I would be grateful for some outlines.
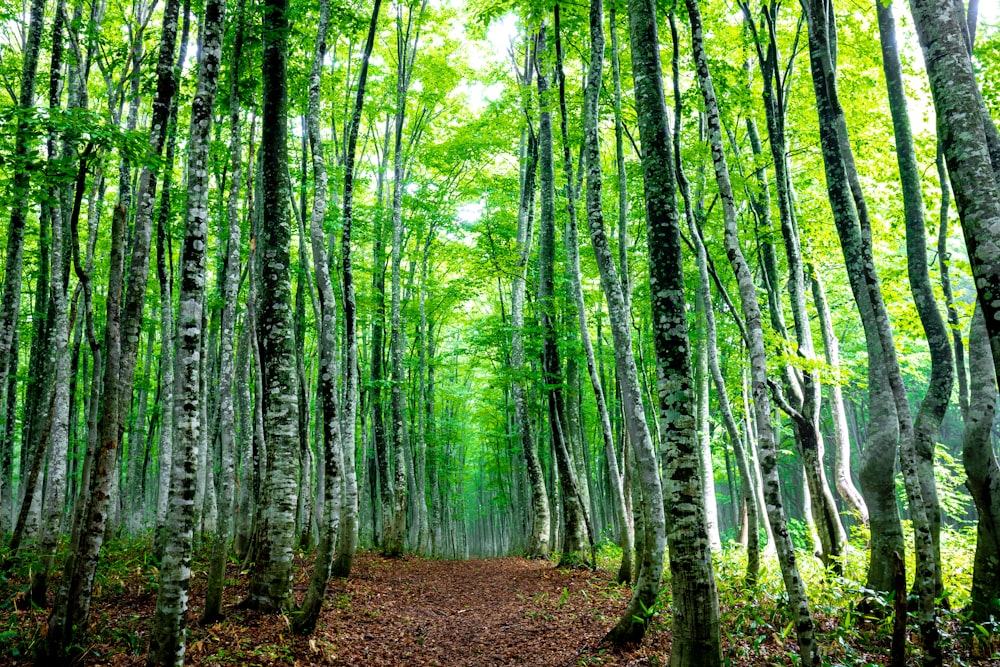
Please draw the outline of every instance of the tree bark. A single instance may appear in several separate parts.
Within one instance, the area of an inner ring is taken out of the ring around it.
[[[99,440],[95,452],[88,495],[80,500],[86,506],[76,519],[80,525],[73,530],[79,534],[79,545],[68,558],[54,608],[49,618],[49,630],[45,654],[51,661],[60,660],[80,649],[74,648],[77,634],[88,625],[93,584],[111,503],[110,493],[119,439],[119,397],[117,385],[120,371],[121,313],[123,282],[125,209],[119,205],[115,209],[112,226],[108,293],[106,298],[105,351],[100,413],[97,429]]]
[[[359,74],[355,102],[345,152],[345,174],[344,178],[341,252],[344,308],[346,363],[344,375],[343,428],[344,492],[341,526],[337,555],[331,572],[336,576],[346,577],[350,574],[358,542],[358,487],[355,470],[355,426],[357,415],[359,375],[355,292],[353,277],[351,238],[353,218],[354,174],[355,156],[367,81],[368,69],[376,32],[381,0],[375,0]]]
[[[240,194],[242,174],[241,110],[239,100],[240,69],[244,42],[244,16],[245,0],[238,0],[235,10],[235,36],[230,54],[229,107],[230,154],[229,187],[227,206],[228,233],[223,274],[218,389],[218,428],[221,464],[217,483],[219,519],[213,545],[202,622],[211,622],[221,618],[223,592],[233,521],[235,473],[234,459],[238,445],[234,402],[235,360],[234,346],[236,312],[241,270]],[[240,436],[247,436],[246,432],[241,429]]]
[[[704,47],[701,18],[697,0],[686,0],[691,25],[692,45],[698,78],[705,104],[707,132],[724,214],[726,253],[738,281],[744,318],[750,338],[751,379],[759,448],[767,509],[784,582],[794,614],[800,656],[804,665],[820,665],[821,659],[814,632],[814,624],[786,524],[783,503],[780,492],[774,436],[771,420],[766,357],[760,311],[753,279],[740,245],[735,202],[722,141],[722,131],[719,109]]]
[[[817,273],[810,268],[812,293],[823,339],[825,361],[833,370],[835,376],[829,385],[829,401],[836,443],[834,469],[835,483],[839,493],[849,508],[854,511],[865,525],[869,525],[869,512],[864,500],[854,483],[852,476],[850,435],[847,421],[840,375],[841,369],[838,339],[833,329],[832,320],[823,285]]]
[[[1000,471],[992,441],[992,432],[997,400],[997,382],[982,310],[977,307],[972,321],[969,344],[970,360],[970,403],[963,444],[963,461],[968,480],[968,486],[979,516],[971,592],[972,620],[983,624],[1000,611],[1000,488]]]
[[[940,664],[941,658],[934,608],[935,602],[933,594],[937,568],[929,524],[918,475],[912,423],[906,393],[898,363],[892,332],[873,258],[870,221],[849,141],[846,122],[836,89],[835,44],[836,36],[832,5],[829,0],[807,0],[803,3],[808,18],[811,67],[817,106],[828,193],[853,292],[861,314],[869,350],[869,364],[882,377],[874,377],[870,387],[885,392],[884,396],[895,411],[895,425],[887,415],[888,405],[872,405],[872,409],[883,412],[882,429],[886,436],[898,427],[900,460],[914,525],[917,572],[914,578],[916,589],[921,592],[918,618],[928,664]],[[879,493],[889,493],[895,498],[889,477],[878,485]],[[875,510],[872,502],[867,502],[872,513],[873,534],[875,530]],[[890,516],[895,507],[888,507],[887,496],[882,505]],[[888,471],[867,471],[883,475]]]
[[[532,431],[525,383],[524,312],[527,271],[532,246],[534,211],[534,198],[538,158],[538,141],[532,125],[530,98],[530,84],[534,71],[533,56],[528,54],[523,76],[519,79],[525,96],[522,108],[526,118],[527,144],[522,154],[517,230],[516,234],[517,262],[512,284],[511,307],[511,346],[512,392],[517,426],[531,490],[531,524],[525,551],[528,557],[548,558],[551,516],[544,475]]]
[[[583,558],[587,548],[586,521],[568,448],[566,414],[561,365],[555,331],[554,272],[555,242],[555,198],[551,96],[548,77],[545,71],[548,65],[543,63],[547,45],[544,25],[539,30],[536,51],[536,73],[540,107],[539,152],[541,205],[539,223],[539,283],[537,300],[543,339],[542,363],[545,380],[550,435],[561,491],[565,529],[561,552],[560,564],[576,564]]]
[[[31,143],[34,137],[29,116],[34,113],[35,89],[42,37],[46,0],[32,0],[29,12],[29,24],[24,46],[14,146],[13,171],[8,198],[10,202],[23,202],[30,198],[30,177]],[[17,347],[13,345],[19,317],[22,286],[22,272],[25,229],[28,207],[14,204],[10,209],[10,221],[8,227],[2,302],[0,302],[0,406],[12,406],[10,400],[5,400],[4,392],[9,391],[8,374],[17,376]],[[3,419],[9,426],[0,433],[0,454],[9,462],[13,451],[12,430],[15,414],[11,407]],[[2,480],[10,498],[11,477]]]
[[[921,176],[915,153],[909,118],[901,63],[896,39],[895,22],[891,6],[886,0],[876,0],[883,64],[894,131],[896,155],[900,174],[906,228],[907,270],[911,290],[931,355],[931,370],[926,394],[920,404],[913,426],[918,475],[929,521],[936,568],[933,596],[936,600],[944,595],[940,546],[941,516],[934,474],[934,452],[937,438],[951,397],[954,380],[954,361],[947,331],[934,295],[929,276],[926,242],[926,229],[921,188]]]
[[[415,8],[410,6],[404,31],[402,5],[397,5],[396,29],[397,63],[396,99],[394,138],[394,168],[392,224],[390,338],[390,370],[391,382],[390,393],[391,439],[394,470],[392,508],[383,546],[384,553],[389,556],[401,556],[405,547],[406,522],[408,494],[405,453],[408,447],[408,431],[406,421],[406,403],[403,389],[405,345],[402,315],[402,284],[401,271],[403,234],[402,205],[406,159],[403,150],[403,129],[406,113],[406,103],[419,40],[421,18],[427,1],[422,0],[418,15],[414,16]]]
[[[208,0],[202,20],[197,88],[192,104],[188,146],[188,169],[185,235],[182,251],[176,366],[175,425],[176,447],[171,460],[172,469],[164,555],[147,663],[149,667],[164,665],[183,667],[188,596],[191,574],[191,557],[197,508],[194,504],[196,471],[199,449],[205,441],[202,431],[206,428],[203,405],[206,398],[201,375],[205,370],[202,357],[204,331],[203,312],[205,299],[208,228],[209,148],[214,103],[218,84],[226,10],[225,0]],[[232,377],[227,384],[222,385],[223,392],[231,392]],[[231,376],[231,335],[229,372]],[[231,433],[231,397],[229,403]],[[222,485],[232,485],[224,479]]]
[[[35,604],[45,607],[48,584],[48,576],[54,564],[62,514],[64,509],[67,453],[69,441],[70,399],[70,359],[68,345],[70,323],[68,310],[65,266],[66,230],[59,193],[62,184],[57,181],[52,190],[52,202],[50,210],[51,238],[52,248],[50,285],[53,322],[51,337],[50,363],[53,369],[54,394],[50,418],[51,429],[49,434],[48,463],[38,550],[40,563],[32,572],[31,597]],[[49,94],[49,110],[58,109],[61,95],[60,81],[65,23],[65,0],[58,0],[53,26]],[[58,154],[57,138],[54,132],[47,141],[50,160]]]
[[[666,532],[663,498],[655,450],[645,415],[642,391],[633,350],[629,319],[626,282],[617,274],[603,224],[599,146],[596,119],[599,85],[592,85],[586,107],[587,195],[588,225],[606,299],[613,338],[625,421],[639,483],[633,487],[638,503],[634,503],[638,574],[631,601],[619,621],[605,638],[616,643],[639,641],[645,633],[649,607],[656,598],[662,574]],[[669,135],[660,72],[654,4],[645,0],[630,0],[628,6],[638,124],[644,151],[642,162],[647,222],[650,226],[669,219],[673,182],[669,162],[664,163]],[[603,42],[592,2],[591,11],[592,51],[603,52],[594,45],[595,36]]]
[[[258,556],[251,570],[249,604],[274,612],[287,606],[291,595],[291,577],[299,471],[298,416],[291,297],[290,221],[288,215],[290,191],[287,164],[287,69],[289,22],[288,0],[266,0],[263,10],[264,29],[262,66],[263,78],[262,133],[262,223],[260,228],[261,298],[259,315],[260,353],[263,392],[258,399],[262,404],[264,440],[267,448],[261,521],[258,527]]]
[[[947,164],[950,181],[961,220],[971,266],[990,341],[995,369],[1000,378],[1000,242],[1000,148],[997,131],[983,103],[968,50],[971,43],[965,19],[956,9],[955,3],[948,0],[911,0],[910,4],[925,60],[938,122],[938,133]]]

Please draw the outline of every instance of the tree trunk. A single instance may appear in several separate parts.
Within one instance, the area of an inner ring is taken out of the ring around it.
[[[261,294],[259,320],[262,391],[264,438],[267,450],[257,556],[251,571],[249,604],[275,612],[287,606],[291,595],[291,577],[299,471],[298,416],[291,298],[290,221],[288,215],[289,189],[287,161],[287,60],[289,27],[288,0],[267,0],[264,5],[262,143],[262,217],[260,230]]]
[[[170,234],[171,202],[174,160],[176,145],[176,129],[179,100],[173,95],[168,123],[168,135],[164,167],[164,178],[157,224],[157,274],[160,292],[160,396],[162,411],[159,444],[159,465],[156,526],[154,537],[154,554],[158,559],[162,558],[165,526],[171,476],[174,414],[174,346],[173,275]],[[185,0],[182,23],[182,32],[178,59],[175,66],[175,77],[180,78],[182,62],[186,59],[190,20],[190,0]]]
[[[606,299],[613,338],[625,421],[639,484],[633,485],[635,520],[637,579],[631,601],[617,624],[608,634],[607,639],[619,643],[639,640],[644,635],[648,620],[647,610],[657,595],[662,574],[666,532],[663,497],[655,451],[645,416],[642,391],[632,345],[626,290],[616,271],[603,225],[599,147],[596,118],[597,114],[599,85],[591,85],[586,106],[585,122],[587,161],[587,199],[588,225]],[[660,69],[654,4],[643,0],[631,0],[628,4],[638,125],[645,152],[642,160],[647,222],[657,223],[668,218],[670,204],[665,192],[673,187],[669,163],[663,163],[668,134]],[[594,10],[598,2],[592,2],[590,22],[593,58],[604,51],[595,44],[604,42]]]
[[[527,144],[521,156],[521,171],[517,230],[516,234],[517,260],[516,271],[512,281],[511,310],[511,353],[510,362],[513,373],[512,389],[515,417],[526,464],[528,479],[531,489],[531,523],[525,552],[528,557],[548,558],[551,521],[549,501],[544,475],[531,425],[525,381],[524,315],[527,269],[531,253],[534,212],[534,197],[538,158],[538,144],[531,117],[530,93],[526,91],[523,111],[526,117]],[[529,91],[534,69],[533,59],[529,53],[520,83],[525,90]]]
[[[392,221],[393,225],[391,266],[392,274],[390,321],[390,373],[391,377],[390,400],[392,453],[394,469],[393,490],[391,518],[383,545],[384,552],[390,556],[401,556],[404,550],[408,496],[405,453],[408,447],[405,394],[403,390],[405,345],[401,306],[402,294],[401,270],[403,233],[402,206],[406,158],[403,152],[403,127],[406,114],[406,103],[419,40],[420,24],[427,1],[422,0],[417,16],[413,6],[409,7],[405,30],[402,5],[397,6],[396,29],[397,57],[396,106],[394,137],[394,171]]]
[[[30,197],[30,170],[28,166],[30,147],[34,133],[29,117],[34,113],[37,70],[41,47],[46,0],[31,0],[28,30],[24,46],[13,159],[13,175],[7,199],[12,202],[28,201]],[[14,340],[19,318],[25,229],[28,207],[16,205],[10,207],[10,221],[7,231],[7,247],[5,257],[5,274],[3,286],[3,298],[0,304],[0,405],[7,406],[11,403],[4,400],[3,392],[8,391],[8,373],[16,376],[18,355]],[[9,461],[13,451],[12,429],[15,414],[12,408],[6,415],[7,428],[3,431],[0,452]],[[10,489],[10,478],[4,478],[4,488]]]
[[[929,522],[936,569],[933,595],[936,600],[944,596],[940,547],[941,516],[934,474],[934,449],[951,396],[954,382],[954,361],[947,331],[936,302],[929,276],[926,242],[926,229],[921,188],[921,176],[915,153],[909,118],[901,63],[896,39],[895,22],[891,6],[884,0],[876,0],[884,72],[886,77],[902,191],[906,229],[907,271],[911,290],[929,348],[931,359],[931,371],[927,390],[913,423],[918,476]]]
[[[804,665],[819,665],[821,660],[814,632],[814,624],[786,524],[779,484],[774,436],[771,422],[766,357],[761,316],[753,278],[740,246],[735,202],[722,141],[722,131],[718,105],[704,47],[700,10],[696,0],[686,0],[691,26],[693,54],[706,112],[707,132],[724,213],[726,253],[738,281],[744,317],[750,338],[751,379],[766,504],[785,586],[794,615],[800,656]]]
[[[45,607],[49,574],[54,564],[62,514],[64,509],[67,453],[69,441],[70,399],[69,319],[65,273],[65,221],[62,213],[59,192],[61,182],[53,187],[50,219],[52,248],[50,285],[53,320],[51,338],[50,363],[53,369],[54,394],[51,414],[45,494],[38,549],[40,564],[32,572],[31,597],[37,606]],[[49,107],[58,110],[61,90],[60,77],[65,19],[65,0],[59,0],[53,25]],[[48,140],[49,156],[56,156],[58,151],[56,137],[53,133]]]
[[[231,65],[229,87],[230,172],[227,207],[228,235],[223,273],[218,390],[218,429],[220,444],[221,466],[217,483],[219,520],[214,541],[207,586],[205,607],[202,616],[202,622],[213,622],[221,617],[224,580],[229,551],[234,503],[235,468],[234,461],[237,445],[234,400],[235,363],[234,345],[236,312],[239,289],[241,265],[240,191],[242,174],[241,111],[239,101],[239,84],[244,35],[244,0],[238,0],[235,10],[236,27],[230,58]],[[240,435],[245,437],[247,432],[241,428]]]
[[[963,462],[968,478],[968,486],[979,516],[971,592],[971,608],[973,621],[984,623],[1000,612],[1000,486],[1000,471],[992,441],[992,430],[997,400],[997,382],[982,310],[977,307],[972,321],[969,344],[970,362],[970,409],[966,424],[963,446]]]
[[[537,300],[543,337],[543,374],[545,378],[550,433],[563,502],[564,535],[560,564],[574,564],[586,557],[586,522],[567,441],[567,427],[561,366],[555,330],[554,271],[555,245],[555,198],[551,98],[544,56],[546,49],[544,24],[538,32],[536,70],[540,109],[539,150],[541,205],[539,223],[539,283]]]
[[[171,460],[172,469],[163,563],[147,662],[148,666],[170,665],[183,666],[188,595],[191,573],[191,557],[197,508],[194,504],[196,464],[205,428],[203,404],[206,399],[201,375],[205,370],[202,358],[208,227],[209,147],[214,102],[218,84],[225,20],[226,0],[211,0],[206,4],[201,33],[197,89],[192,104],[188,146],[188,172],[185,235],[182,251],[176,368],[177,390],[175,401],[177,421],[174,431],[177,445]],[[227,384],[222,384],[223,393],[231,392],[232,377]],[[231,376],[231,339],[229,335],[230,372]],[[230,419],[229,432],[231,433],[231,397],[229,403]],[[224,478],[223,486],[232,484]]]
[[[792,313],[796,345],[794,350],[786,347],[788,355],[798,355],[804,362],[802,371],[791,363],[784,365],[784,389],[792,408],[789,412],[807,483],[810,501],[808,509],[815,520],[809,522],[819,539],[817,547],[825,565],[840,570],[839,558],[847,539],[827,478],[824,465],[825,445],[819,422],[822,392],[819,374],[816,368],[812,331],[806,304],[805,274],[786,136],[787,83],[795,53],[785,67],[780,61],[776,34],[777,10],[777,6],[766,8],[768,39],[765,49],[757,49],[763,76],[763,94],[771,156],[774,167],[781,230],[787,262],[787,286]],[[784,340],[789,339],[784,323],[774,245],[768,241],[765,245],[764,261],[770,294],[769,307]],[[770,230],[771,224],[770,189],[763,166],[755,170],[757,197],[751,196],[753,210],[762,228]],[[748,118],[747,129],[754,157],[760,158],[763,152],[756,123]]]
[[[119,439],[119,403],[118,384],[120,371],[121,311],[123,281],[125,209],[119,205],[115,209],[112,226],[108,293],[106,299],[105,350],[103,388],[98,426],[99,440],[93,459],[90,487],[81,501],[86,506],[77,517],[80,526],[73,529],[79,536],[79,545],[67,560],[55,605],[49,620],[46,654],[51,660],[58,660],[79,649],[75,647],[76,633],[87,627],[94,580],[111,501],[110,493]]]
[[[330,13],[328,1],[321,0],[316,42],[309,82],[307,125],[314,177],[313,207],[310,222],[310,232],[317,291],[319,296],[320,319],[318,400],[322,407],[324,455],[323,515],[320,525],[320,539],[309,587],[302,607],[294,618],[293,629],[296,633],[307,634],[313,631],[319,616],[331,571],[340,519],[342,492],[341,468],[342,462],[339,404],[337,392],[336,333],[336,304],[326,247],[326,238],[323,227],[326,210],[327,174],[319,122],[321,81]]]
[[[351,237],[353,218],[354,174],[355,155],[367,80],[369,60],[372,52],[381,0],[375,0],[359,74],[354,109],[348,133],[348,139],[345,151],[345,169],[343,198],[342,257],[342,270],[345,330],[346,367],[344,373],[343,427],[342,432],[344,472],[345,477],[341,527],[337,556],[332,569],[332,574],[344,578],[350,574],[358,542],[358,487],[355,469],[355,426],[357,415],[358,391],[358,358],[356,305],[351,254]]]
[[[832,4],[827,0],[809,0],[804,4],[808,19],[811,68],[820,124],[820,133],[829,197],[853,292],[861,314],[869,350],[869,362],[875,373],[882,373],[869,384],[874,389],[885,388],[886,405],[872,405],[873,411],[888,412],[890,403],[895,412],[895,426],[886,414],[881,419],[883,431],[887,436],[898,427],[900,459],[914,526],[917,572],[914,579],[916,590],[921,591],[919,621],[928,664],[939,664],[941,659],[935,615],[933,593],[937,567],[929,524],[918,475],[912,423],[905,389],[899,367],[891,328],[873,259],[870,222],[848,137],[846,121],[837,95],[835,60],[835,29]],[[890,477],[878,487],[881,493],[890,492],[895,499]],[[867,502],[872,515],[873,533],[876,529],[873,502]],[[883,506],[891,514],[887,501]]]
[[[995,240],[1000,237],[1000,144],[997,131],[983,103],[968,50],[972,40],[964,19],[951,0],[911,0],[910,4],[926,64],[938,122],[938,136],[947,164],[950,181],[961,220],[971,266],[990,341],[995,369],[1000,378],[1000,245]]]
[[[869,512],[864,500],[854,484],[852,476],[850,436],[847,421],[840,375],[841,369],[838,339],[833,329],[832,320],[823,285],[817,273],[810,269],[813,298],[817,313],[824,344],[824,354],[826,363],[831,366],[835,375],[833,381],[829,383],[829,401],[836,444],[835,452],[834,473],[836,488],[848,507],[857,514],[863,524],[869,526]]]

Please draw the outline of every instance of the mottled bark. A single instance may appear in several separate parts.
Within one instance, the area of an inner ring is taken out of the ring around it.
[[[263,393],[257,399],[262,403],[264,440],[267,449],[262,506],[257,531],[257,557],[251,570],[249,604],[272,611],[287,607],[291,593],[291,577],[299,471],[298,415],[292,318],[290,241],[292,228],[288,210],[290,191],[287,166],[287,65],[289,22],[288,0],[266,0],[263,9],[264,31],[262,65],[263,94],[261,159],[262,167],[260,250],[261,276],[260,280],[259,341]]]
[[[954,380],[954,361],[947,331],[932,289],[928,268],[926,229],[921,188],[921,173],[917,162],[909,119],[899,51],[896,41],[895,22],[891,5],[885,0],[876,0],[882,54],[895,139],[895,148],[900,175],[906,228],[907,270],[910,287],[930,352],[931,370],[926,393],[915,416],[913,426],[918,476],[929,522],[936,566],[936,577],[933,595],[939,599],[944,593],[940,547],[941,516],[934,474],[934,451],[940,428],[950,401]]]
[[[119,390],[123,393],[118,402],[127,410],[130,400],[141,333],[149,270],[152,224],[158,173],[148,162],[141,172],[136,200],[136,210],[129,247],[130,256],[122,316],[122,345]],[[167,0],[164,9],[156,69],[157,83],[153,102],[148,144],[149,154],[159,159],[164,147],[173,98],[177,85],[174,68],[180,0]],[[119,423],[120,438],[124,433],[124,412]]]
[[[970,367],[970,403],[963,444],[963,462],[968,479],[967,483],[979,516],[971,592],[971,608],[973,620],[983,624],[1000,613],[1000,505],[1000,471],[992,441],[992,432],[997,400],[997,381],[982,310],[977,307],[972,321],[969,339]]]
[[[165,153],[163,184],[157,222],[156,266],[160,293],[160,396],[162,418],[160,428],[158,465],[159,463],[156,526],[154,538],[154,555],[161,558],[165,537],[163,533],[167,514],[172,463],[174,411],[174,341],[173,270],[170,233],[173,172],[177,138],[176,126],[179,102],[173,95],[168,123],[168,135]],[[190,0],[184,0],[182,30],[178,59],[175,65],[175,77],[179,78],[183,62],[186,58],[190,23]]]
[[[970,262],[993,353],[994,366],[1000,378],[1000,177],[1000,156],[996,155],[997,131],[983,103],[968,50],[968,29],[954,2],[947,0],[911,0],[910,4],[925,60],[938,123],[938,132],[964,233]]]
[[[322,412],[323,458],[323,515],[320,521],[319,543],[308,590],[302,606],[294,617],[292,628],[298,634],[308,634],[314,630],[324,600],[333,562],[341,513],[342,488],[341,469],[343,460],[337,384],[336,323],[336,302],[327,254],[326,237],[323,227],[326,212],[327,172],[320,128],[320,91],[330,16],[329,2],[321,0],[316,42],[310,74],[308,92],[307,129],[314,178],[313,205],[310,220],[310,236],[320,314],[319,333],[319,374],[317,396]]]
[[[869,525],[869,515],[867,505],[854,483],[852,476],[851,455],[852,451],[844,401],[840,374],[841,370],[839,343],[833,328],[832,320],[823,285],[818,274],[810,268],[812,294],[823,339],[825,361],[833,370],[835,377],[828,383],[829,393],[829,402],[834,431],[835,446],[834,475],[836,488],[848,507],[857,514],[863,524]]]
[[[344,182],[341,250],[344,311],[346,366],[344,370],[344,397],[342,409],[342,430],[344,481],[341,527],[336,557],[331,572],[335,576],[346,577],[350,574],[358,542],[359,521],[358,510],[358,486],[355,469],[355,426],[358,409],[358,354],[355,292],[353,274],[351,237],[353,218],[354,174],[355,156],[367,81],[368,67],[376,32],[381,0],[375,0],[359,74],[355,101],[344,157],[345,173]]]
[[[163,562],[147,662],[148,666],[171,665],[182,667],[184,661],[186,624],[196,510],[194,503],[198,454],[204,442],[203,432],[208,426],[204,419],[203,405],[206,398],[202,376],[205,371],[202,356],[204,334],[203,313],[205,298],[208,227],[209,155],[210,133],[219,75],[226,10],[225,0],[208,0],[202,20],[197,88],[192,104],[188,143],[187,195],[185,233],[182,250],[177,336],[174,448],[171,464],[172,468]],[[231,391],[232,377],[228,386],[223,385],[222,391]]]
[[[949,214],[951,194],[948,175],[942,148],[939,142],[935,161],[941,195],[937,244],[938,263],[941,287],[947,313],[947,321],[952,337],[953,356],[960,412],[963,420],[967,417],[969,406],[969,383],[966,365],[965,346],[950,275],[950,264],[951,254],[948,248],[949,232]]]
[[[21,298],[25,227],[29,208],[21,205],[10,206],[10,220],[6,233],[7,241],[4,269],[3,297],[0,303],[0,406],[11,409],[3,416],[7,426],[0,434],[0,454],[7,462],[11,460],[13,449],[12,437],[15,415],[11,400],[5,400],[4,393],[8,391],[8,375],[15,376],[17,372],[17,347],[13,345],[18,322]],[[42,36],[46,0],[32,0],[29,12],[29,23],[24,46],[13,154],[12,158],[13,170],[7,201],[22,202],[29,200],[32,151],[34,136],[30,115],[34,113],[35,89]],[[6,491],[3,497],[11,498],[11,477],[5,477],[2,483]],[[12,468],[9,463],[4,466],[8,476]],[[0,526],[6,517],[0,515]]]
[[[521,448],[525,459],[531,494],[530,527],[525,551],[527,556],[546,558],[549,554],[549,538],[551,517],[545,480],[532,430],[523,375],[526,371],[524,340],[524,313],[527,271],[532,246],[535,188],[538,158],[538,142],[532,124],[530,97],[530,86],[534,71],[533,60],[529,53],[520,83],[525,92],[523,108],[526,118],[527,143],[521,157],[521,170],[517,230],[516,234],[517,262],[511,290],[511,368],[514,374],[511,389]]]
[[[703,312],[707,367],[716,391],[716,399],[722,419],[734,451],[741,480],[741,497],[745,506],[747,541],[747,563],[746,580],[749,585],[754,585],[759,578],[760,558],[760,514],[762,506],[758,501],[757,477],[748,453],[748,446],[753,443],[745,443],[733,413],[724,376],[719,361],[717,327],[711,293],[707,253],[699,231],[691,202],[690,188],[679,157],[680,104],[679,71],[675,49],[674,67],[675,119],[677,126],[674,136],[674,144],[678,185],[684,201],[686,221],[695,251],[695,256],[699,274],[698,297]]]
[[[51,258],[50,297],[53,319],[49,355],[53,378],[54,394],[49,422],[50,426],[46,480],[38,547],[39,565],[31,572],[31,598],[37,606],[45,607],[49,573],[54,564],[62,514],[64,510],[67,454],[69,442],[70,392],[69,318],[65,267],[66,228],[61,206],[60,190],[62,185],[57,179],[52,188],[50,215],[52,254]],[[65,23],[65,0],[59,0],[53,24],[49,92],[49,110],[58,110],[61,94],[61,72]],[[47,141],[50,160],[59,154],[56,134],[52,133]]]
[[[882,374],[870,380],[870,387],[875,390],[881,387],[888,392],[884,396],[895,412],[895,425],[887,415],[890,405],[872,405],[872,409],[883,412],[881,431],[888,436],[894,427],[898,428],[899,456],[913,520],[917,570],[914,580],[916,589],[920,594],[918,618],[928,664],[940,664],[941,659],[935,615],[933,591],[937,568],[928,518],[918,474],[911,415],[896,353],[891,326],[874,264],[870,220],[850,145],[845,117],[838,99],[834,51],[836,36],[832,4],[827,0],[806,0],[804,4],[808,20],[811,69],[817,106],[828,193],[854,296],[862,317],[869,353],[870,372]],[[874,503],[868,502],[874,532],[876,527]],[[889,491],[889,485],[879,485],[879,493]],[[885,505],[886,512],[894,511]]]
[[[404,367],[405,345],[402,315],[402,282],[401,271],[403,234],[402,201],[406,157],[403,151],[403,127],[406,115],[406,105],[419,39],[421,19],[427,0],[422,0],[419,10],[410,5],[404,30],[403,5],[397,5],[396,28],[397,75],[396,83],[393,172],[390,333],[390,393],[391,439],[394,477],[391,515],[384,539],[383,550],[388,556],[401,556],[404,549],[408,495],[405,453],[408,447],[408,432],[406,420],[406,403],[403,388],[405,381]]]
[[[555,329],[554,272],[555,244],[555,199],[552,116],[552,102],[546,63],[546,32],[544,25],[539,29],[536,51],[536,74],[540,112],[539,135],[539,176],[540,194],[539,239],[539,281],[537,301],[543,341],[542,362],[546,388],[546,399],[550,436],[561,492],[565,528],[563,537],[561,563],[572,564],[583,558],[587,548],[586,521],[568,448],[565,405],[561,364]]]
[[[205,606],[202,616],[203,622],[211,622],[221,617],[223,590],[233,523],[230,519],[234,510],[235,458],[238,445],[234,402],[235,360],[235,321],[241,269],[240,193],[242,172],[241,110],[239,100],[240,67],[243,49],[245,0],[238,0],[234,15],[236,23],[234,39],[229,56],[232,64],[229,74],[229,113],[230,150],[229,187],[227,206],[228,234],[221,290],[222,306],[220,329],[219,371],[217,385],[218,409],[218,433],[221,463],[216,484],[219,520],[214,540],[207,585]],[[241,429],[240,435],[245,437],[248,433]]]
[[[103,376],[97,447],[93,459],[88,495],[80,499],[84,507],[77,517],[78,526],[73,527],[80,539],[67,562],[50,620],[45,653],[50,660],[58,660],[78,650],[77,634],[88,626],[93,584],[111,503],[110,493],[119,439],[119,400],[118,385],[120,368],[121,314],[123,284],[125,209],[117,205],[112,222],[109,281],[106,305]]]
[[[643,396],[634,355],[625,290],[616,270],[602,220],[599,142],[596,123],[586,123],[592,114],[596,115],[596,89],[586,109],[585,126],[589,130],[586,141],[588,226],[608,306],[624,416],[639,484],[634,485],[636,560],[639,565],[633,597],[616,625],[606,637],[615,643],[637,641],[643,637],[649,619],[646,611],[656,599],[662,574],[666,533],[662,488],[660,483],[656,454],[645,415]],[[668,150],[668,132],[661,79],[654,3],[645,0],[629,0],[630,41],[638,123],[644,152],[642,162],[647,221],[652,229],[655,224],[669,219],[673,194],[672,164],[664,161]],[[591,8],[591,36],[597,31],[594,7]]]
[[[567,207],[567,220],[564,240],[566,247],[566,273],[569,284],[568,290],[576,309],[581,342],[585,357],[589,377],[595,397],[601,434],[606,451],[614,452],[610,419],[602,385],[598,373],[587,321],[586,309],[581,282],[579,248],[579,239],[576,202],[578,190],[573,184],[573,169],[569,138],[560,21],[560,9],[558,3],[554,10],[555,22],[556,70],[560,116],[560,128],[563,151],[563,161]],[[569,443],[574,463],[579,500],[592,551],[595,544],[589,487],[590,479],[585,458],[582,428],[578,423]],[[580,392],[575,390],[575,408],[569,412],[579,419]],[[612,457],[609,462],[618,478],[616,458]],[[624,508],[624,496],[620,494],[614,498]],[[603,68],[603,30],[601,40],[601,64]],[[585,159],[581,154],[580,169],[584,166]],[[567,382],[571,386],[580,385],[576,382]],[[597,122],[596,112],[592,121]]]
[[[726,157],[723,149],[721,119],[704,45],[700,12],[696,0],[686,0],[691,24],[692,45],[698,78],[705,104],[706,128],[723,209],[726,253],[738,281],[743,314],[750,340],[751,380],[765,500],[785,587],[793,613],[801,660],[804,665],[820,665],[821,659],[815,637],[814,624],[786,524],[778,477],[775,437],[771,421],[768,391],[768,374],[761,316],[753,278],[741,248],[738,230],[736,207]]]
[[[795,346],[786,343],[786,354],[799,356],[804,362],[800,364],[786,363],[783,367],[783,387],[791,409],[786,411],[791,419],[804,470],[810,503],[808,509],[814,520],[809,522],[819,539],[817,546],[825,565],[840,570],[839,558],[846,540],[846,534],[837,510],[824,467],[825,445],[820,426],[821,384],[817,367],[809,314],[806,308],[806,292],[802,249],[789,162],[786,131],[787,83],[797,48],[798,32],[793,53],[787,65],[781,63],[776,34],[777,6],[765,7],[768,38],[766,45],[757,45],[763,78],[763,96],[771,156],[774,167],[780,224],[787,263],[787,287],[793,320]],[[772,322],[783,339],[790,342],[790,337],[785,327],[774,244],[767,240],[763,252]],[[770,234],[771,212],[769,185],[764,168],[760,166],[755,171],[756,191],[751,193],[751,202],[760,227]],[[747,128],[753,154],[759,161],[763,151],[756,123],[748,117]]]

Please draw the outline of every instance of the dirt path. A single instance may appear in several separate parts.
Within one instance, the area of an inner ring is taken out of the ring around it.
[[[418,559],[391,561],[368,555],[359,562],[354,579],[331,590],[333,603],[323,617],[324,627],[317,633],[321,641],[329,643],[327,655],[348,664],[453,666],[570,665],[586,662],[602,663],[595,648],[624,604],[624,594],[601,572],[555,570],[551,563],[512,558],[464,561],[441,561]]]
[[[646,665],[651,655],[663,656],[666,643],[661,631],[633,653],[610,653],[598,643],[624,608],[631,593],[614,584],[608,571],[558,570],[549,562],[515,558],[463,561],[448,561],[417,558],[387,559],[372,553],[359,554],[351,579],[332,581],[316,633],[303,639],[291,633],[287,617],[239,608],[238,602],[246,596],[247,573],[229,568],[223,621],[206,627],[197,620],[203,606],[206,571],[198,560],[193,571],[186,664],[211,666],[330,665],[341,667],[468,667],[602,665]],[[116,554],[109,557],[116,565],[100,574],[95,593],[84,665],[144,666],[155,602],[156,571],[135,559]],[[0,666],[24,663],[44,635],[48,611],[25,605],[16,610],[0,637]],[[309,582],[306,561],[300,559],[293,590],[301,602]],[[0,591],[13,593],[25,587],[26,581],[0,581]]]

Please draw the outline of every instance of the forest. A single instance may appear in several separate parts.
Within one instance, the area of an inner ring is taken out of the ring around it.
[[[1000,665],[1000,129],[1000,9],[995,0],[573,0],[0,0],[0,524],[0,664],[204,665],[892,665]]]

